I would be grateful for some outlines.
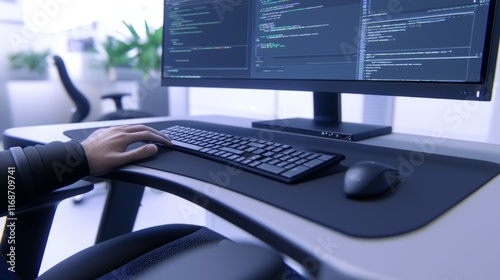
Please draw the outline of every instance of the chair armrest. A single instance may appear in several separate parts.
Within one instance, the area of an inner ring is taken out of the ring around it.
[[[112,99],[115,103],[117,111],[118,110],[123,110],[122,99],[125,96],[131,96],[131,94],[129,93],[112,93],[101,96],[101,99]]]
[[[37,200],[32,204],[28,206],[17,209],[16,212],[18,214],[24,214],[32,212],[37,211],[42,208],[56,204],[60,203],[62,200],[89,192],[94,189],[94,184],[85,180],[81,180],[72,184],[59,189],[52,192],[44,196]]]

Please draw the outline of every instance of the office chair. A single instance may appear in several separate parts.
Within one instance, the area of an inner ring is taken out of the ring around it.
[[[8,255],[11,249],[7,243],[2,241],[2,254],[0,258],[0,279],[12,280],[47,279],[98,279],[102,280],[115,279],[181,279],[185,280],[204,279],[233,280],[255,279],[264,280],[304,280],[301,276],[285,264],[280,254],[269,249],[254,245],[237,243],[203,226],[184,224],[161,225],[122,235],[99,243],[81,251],[60,262],[42,274],[38,276],[40,266],[54,212],[59,202],[77,193],[88,191],[92,188],[91,184],[81,180],[70,188],[54,192],[22,210],[20,214],[33,215],[48,205],[51,213],[40,220],[32,219],[16,230],[16,248],[14,260]],[[4,232],[3,241],[7,241],[9,234]],[[9,270],[12,266],[14,261],[15,273]],[[44,234],[40,235],[40,226]]]
[[[54,54],[53,59],[55,64],[61,81],[66,91],[74,103],[75,103],[76,109],[73,113],[71,120],[72,123],[82,122],[87,117],[90,112],[91,107],[89,102],[83,93],[79,91],[70,78],[67,69],[63,60],[60,56]],[[113,100],[117,111],[105,115],[99,118],[98,121],[113,120],[128,119],[141,118],[154,117],[154,115],[146,112],[133,110],[127,110],[123,108],[122,99],[125,96],[130,96],[130,93],[111,93],[102,96],[101,99],[109,99]]]

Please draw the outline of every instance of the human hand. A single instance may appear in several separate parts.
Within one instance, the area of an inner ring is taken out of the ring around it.
[[[154,156],[158,150],[156,144],[147,144],[132,150],[126,151],[127,146],[136,142],[149,142],[160,143],[168,146],[172,146],[171,140],[164,134],[154,129],[144,125],[130,125],[126,126],[118,126],[100,129],[93,133],[81,143],[84,149],[88,160],[90,175],[100,175],[108,172],[117,167],[130,162],[143,159]]]

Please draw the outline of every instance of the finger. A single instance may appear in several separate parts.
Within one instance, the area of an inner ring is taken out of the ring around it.
[[[167,138],[161,135],[156,134],[149,131],[139,131],[141,132],[130,133],[126,134],[125,137],[126,145],[128,145],[137,142],[154,142],[163,144],[169,146],[173,145],[171,141]]]
[[[129,132],[135,132],[148,131],[164,138],[168,140],[168,141],[172,141],[172,139],[167,135],[151,127],[143,125],[134,125],[126,128],[126,131]]]
[[[122,153],[121,154],[121,158],[126,162],[130,162],[139,160],[151,157],[155,155],[158,151],[158,147],[156,145],[152,144],[148,144],[138,148]]]
[[[161,137],[165,139],[170,142],[158,141],[156,141],[166,145],[170,145],[171,138],[167,135],[157,130],[145,125],[137,124],[139,125],[123,125],[110,127],[105,129],[104,133],[109,134],[113,134],[110,132],[130,133],[148,131]]]

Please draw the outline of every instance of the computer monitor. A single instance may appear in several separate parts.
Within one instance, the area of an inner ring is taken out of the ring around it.
[[[165,0],[162,81],[163,86],[242,88],[313,91],[314,119],[275,120],[253,123],[253,127],[275,129],[290,132],[354,141],[391,132],[392,127],[342,122],[340,93],[350,93],[486,101],[491,101],[500,31],[496,0],[309,0],[305,1],[293,0]]]

